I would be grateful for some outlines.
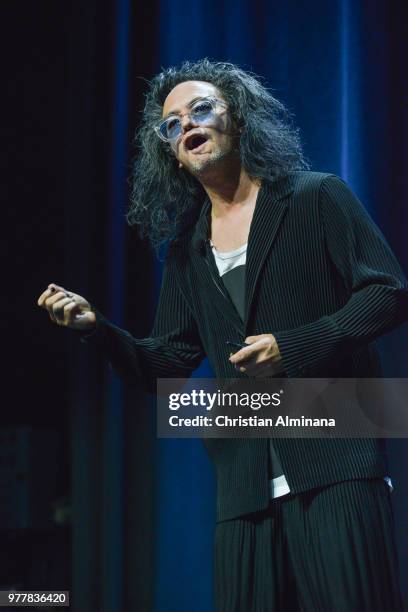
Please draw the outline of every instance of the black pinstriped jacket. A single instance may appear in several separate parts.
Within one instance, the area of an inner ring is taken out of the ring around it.
[[[241,341],[248,335],[273,333],[277,340],[286,374],[290,377],[376,377],[381,375],[381,367],[374,340],[408,319],[408,286],[404,274],[380,231],[346,183],[336,175],[299,170],[270,183],[264,182],[259,192],[249,234],[246,265],[245,298],[246,311],[244,324],[223,289],[216,271],[211,265],[206,247],[208,237],[210,202],[206,201],[196,224],[171,244],[167,256],[158,308],[150,338],[137,339],[115,326],[97,311],[97,329],[82,339],[104,349],[118,375],[129,382],[138,382],[152,391],[157,377],[188,377],[207,355],[216,377],[236,379],[239,375],[228,360],[227,340]],[[295,493],[346,479],[384,476],[387,471],[386,460],[378,441],[371,439],[279,439],[274,442],[291,491]],[[267,466],[267,439],[207,439],[204,443],[215,466],[217,481],[217,521],[264,509],[269,501]]]

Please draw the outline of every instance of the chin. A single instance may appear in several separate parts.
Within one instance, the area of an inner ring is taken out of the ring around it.
[[[221,166],[224,161],[230,157],[231,151],[227,151],[217,150],[219,151],[214,151],[210,154],[201,156],[189,164],[189,169],[193,174],[197,175],[197,174],[201,175],[207,171],[213,169],[219,165]]]

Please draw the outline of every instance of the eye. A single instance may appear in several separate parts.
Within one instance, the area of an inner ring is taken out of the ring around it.
[[[192,114],[193,116],[197,116],[207,114],[212,111],[212,106],[211,102],[207,101],[201,101],[194,105],[194,106],[192,110]]]
[[[167,138],[173,139],[177,137],[178,137],[179,134],[181,130],[181,125],[179,119],[176,117],[170,117],[165,123],[165,130]]]
[[[179,122],[179,120],[175,117],[171,118],[170,118],[166,121],[167,129],[168,130],[170,131],[176,127]]]

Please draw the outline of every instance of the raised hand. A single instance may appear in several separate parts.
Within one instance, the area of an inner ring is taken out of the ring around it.
[[[62,287],[52,283],[48,287],[38,298],[37,304],[48,312],[51,320],[58,325],[79,330],[92,330],[96,324],[96,318],[95,313],[91,310],[91,306],[85,298],[79,295],[67,290]]]

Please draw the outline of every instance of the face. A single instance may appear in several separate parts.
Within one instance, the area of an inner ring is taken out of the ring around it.
[[[198,99],[209,97],[224,100],[218,89],[210,83],[201,81],[186,81],[176,86],[168,95],[163,106],[163,118],[175,115],[179,116],[182,128],[182,133],[171,145],[172,150],[177,159],[186,170],[199,177],[218,166],[221,161],[231,156],[236,148],[237,133],[231,121],[227,107],[217,106],[214,122],[209,125],[201,125],[195,124],[188,114],[191,104]]]

